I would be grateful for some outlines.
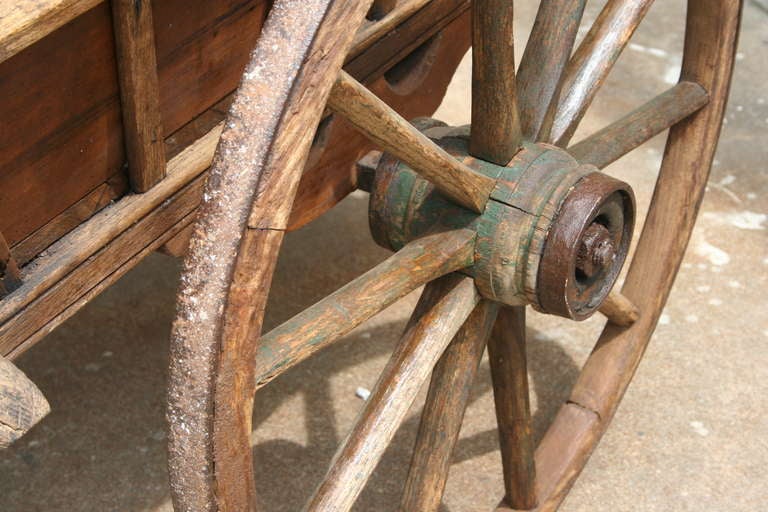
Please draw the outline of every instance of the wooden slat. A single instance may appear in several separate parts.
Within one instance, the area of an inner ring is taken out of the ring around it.
[[[570,57],[587,0],[541,0],[536,18],[520,64],[518,75],[518,93],[521,121],[521,128],[524,136],[531,140],[538,140],[538,135],[546,113],[552,100],[556,95],[562,72]]]
[[[611,322],[619,326],[627,327],[633,324],[639,317],[640,313],[638,308],[626,297],[619,292],[614,290],[609,294],[601,305],[599,311]]]
[[[471,154],[479,158],[506,166],[521,146],[522,139],[517,101],[513,36],[513,2],[509,0],[474,0],[472,7],[473,18],[472,79],[471,134],[469,150]]]
[[[23,372],[7,359],[0,355],[0,450],[6,448],[23,435],[50,412],[50,406],[40,390]]]
[[[707,92],[698,84],[691,82],[681,82],[622,118],[576,144],[568,148],[568,152],[581,163],[594,165],[601,169],[639,146],[645,142],[698,110],[708,103],[709,99]]]
[[[49,287],[73,270],[80,264],[136,222],[148,214],[173,194],[188,184],[197,176],[209,167],[221,130],[221,125],[214,129],[169,162],[167,177],[147,193],[129,196],[108,207],[74,230],[66,237],[51,246],[45,255],[41,256],[35,261],[35,265],[22,273],[23,283],[21,287],[0,301],[0,322],[5,322],[15,313],[38,297]]]
[[[45,36],[104,0],[15,0],[0,3],[0,62],[6,60]]]
[[[11,253],[4,236],[0,232],[0,299],[19,287],[21,283],[19,268],[15,259]]]
[[[343,115],[384,150],[398,157],[434,184],[444,194],[455,201],[476,212],[482,212],[490,194],[495,185],[495,181],[474,171],[444,151],[353,78],[342,71],[332,91],[328,104],[330,108]]]
[[[122,106],[122,116],[131,184],[134,191],[143,193],[156,184],[164,177],[166,168],[163,141],[164,135],[161,118],[159,85],[158,80],[152,9],[151,0],[111,0]]]
[[[485,345],[497,315],[498,306],[490,301],[482,301],[474,310],[435,366],[433,371],[428,394],[421,417],[421,421],[400,508],[404,511],[437,512],[448,476],[452,453],[460,432],[462,422],[476,372],[484,351]]]
[[[654,0],[609,0],[569,62],[563,74],[558,101],[552,101],[543,126],[541,137],[544,141],[565,147],[607,76],[637,27],[652,4]]]
[[[514,509],[527,510],[534,508],[537,504],[536,485],[536,468],[534,460],[534,446],[530,408],[526,356],[525,307],[512,307],[500,309],[488,348],[494,395],[504,476],[505,492],[505,502]]]
[[[317,303],[295,316],[261,337],[256,355],[256,379],[258,387],[264,385],[278,374],[300,362],[345,334],[364,321],[416,288],[440,276],[472,264],[475,234],[468,229],[430,235],[414,241],[383,262]]]
[[[427,378],[438,359],[480,299],[471,278],[452,274],[431,283],[426,287],[413,318],[384,370],[354,427],[335,455],[331,467],[305,509],[312,512],[344,512],[350,509],[388,445],[415,398],[422,384]]]

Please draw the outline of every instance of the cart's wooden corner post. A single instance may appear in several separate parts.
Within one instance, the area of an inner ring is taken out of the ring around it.
[[[19,269],[17,264],[2,233],[0,233],[0,299],[20,286],[21,284]]]
[[[151,1],[147,0],[112,0],[114,30],[122,106],[122,111],[129,176],[132,188],[136,192],[145,192],[165,177],[166,169],[162,121],[160,111],[160,100]]]
[[[0,356],[0,449],[4,449],[27,432],[44,417],[50,412],[50,406],[40,390],[25,374],[6,358]]]

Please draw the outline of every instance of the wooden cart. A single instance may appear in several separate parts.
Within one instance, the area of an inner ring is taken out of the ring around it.
[[[159,249],[186,255],[172,337],[168,415],[171,491],[177,511],[257,510],[250,438],[255,391],[414,289],[426,285],[416,309],[364,409],[305,509],[315,511],[349,510],[426,379],[432,377],[401,506],[406,511],[437,511],[475,372],[486,345],[490,356],[505,486],[498,510],[553,510],[559,505],[609,424],[643,354],[671,288],[701,202],[720,129],[732,70],[741,6],[739,0],[690,0],[685,21],[685,49],[679,83],[621,119],[575,144],[569,143],[583,115],[653,1],[609,0],[578,46],[575,42],[586,0],[542,0],[530,38],[515,69],[511,0],[227,0],[22,0],[0,4],[0,407],[0,445],[7,445],[34,425],[49,409],[44,397],[11,362],[150,253]],[[375,241],[396,252],[386,261],[266,334],[260,330],[272,274],[284,233],[310,222],[357,188],[370,192],[370,226]],[[609,319],[570,395],[539,445],[533,447],[525,355],[525,307],[579,321],[599,311]],[[647,216],[629,259],[636,203],[631,187],[599,170],[668,128],[667,146]],[[451,127],[428,117],[436,110],[457,65],[471,43],[473,47],[472,127]],[[613,288],[625,260],[631,260],[621,291]]]

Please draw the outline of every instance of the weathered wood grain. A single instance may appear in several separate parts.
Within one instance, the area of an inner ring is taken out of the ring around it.
[[[367,481],[436,362],[480,299],[471,278],[450,274],[431,283],[426,287],[407,329],[378,380],[364,408],[351,431],[336,453],[330,469],[305,508],[309,512],[343,512],[349,510]]]
[[[449,471],[452,453],[460,432],[461,426],[476,372],[498,311],[498,305],[490,301],[480,301],[434,367],[427,397],[422,414],[418,434],[400,507],[401,512],[419,511],[424,512],[436,512],[439,508]]]
[[[421,238],[410,243],[383,262],[317,303],[295,316],[261,337],[256,354],[256,386],[262,386],[281,373],[320,350],[411,291],[438,277],[471,265],[473,260],[475,234],[469,230],[459,230],[451,232],[443,232]]]
[[[479,158],[501,165],[506,165],[521,146],[522,138],[516,91],[513,27],[513,2],[506,0],[474,0],[472,7],[473,18],[472,31],[473,42],[472,55],[472,95],[470,153]]]
[[[601,169],[639,146],[646,141],[705,106],[709,100],[707,92],[698,84],[691,82],[680,82],[632,112],[587,138],[568,148],[568,152],[581,163],[594,165]]]
[[[122,105],[122,117],[128,163],[128,172],[133,190],[137,192],[145,192],[164,177],[166,168],[163,139],[164,135],[161,118],[159,85],[158,79],[151,0],[111,0],[112,7],[119,80]]]
[[[6,448],[12,443],[21,437],[50,412],[50,406],[40,390],[23,372],[7,359],[0,355],[0,450]]]
[[[612,290],[599,308],[599,311],[611,322],[619,326],[627,327],[633,324],[639,317],[640,313],[637,307],[626,297],[616,290]]]
[[[546,113],[553,98],[557,98],[557,91],[563,70],[570,57],[587,0],[541,0],[532,30],[520,63],[517,81],[521,129],[525,138],[536,141]]]
[[[534,446],[529,396],[526,349],[525,316],[525,307],[503,307],[499,312],[488,347],[496,413],[498,425],[505,489],[505,502],[515,509],[524,510],[532,509],[537,506],[536,483],[536,466],[534,460]]]
[[[482,211],[495,184],[495,181],[472,170],[448,154],[414,127],[348,74],[342,72],[334,87],[328,102],[329,107],[343,115],[384,150],[398,157],[435,184],[438,189],[453,200],[476,212]]]
[[[562,147],[566,146],[591,103],[624,48],[652,4],[654,0],[609,0],[588,32],[564,70],[557,100],[552,102],[542,128],[541,139]]]
[[[103,1],[104,0],[16,0],[16,1],[0,3],[0,62],[6,60],[71,20]]]

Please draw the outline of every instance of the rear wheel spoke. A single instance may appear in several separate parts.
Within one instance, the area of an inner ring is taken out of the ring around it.
[[[395,254],[377,266],[261,337],[257,347],[255,372],[257,387],[261,387],[279,374],[302,361],[339,338],[361,323],[418,287],[438,277],[472,264],[475,234],[468,230],[456,230],[423,237],[408,244]]]
[[[534,459],[534,448],[527,376],[525,329],[525,307],[501,308],[488,347],[498,425],[505,486],[505,502],[514,509],[527,510],[534,508],[537,504],[536,487],[536,469]]]
[[[342,71],[330,95],[328,105],[335,111],[343,115],[361,131],[384,150],[394,155],[432,182],[442,193],[458,203],[476,212],[482,212],[491,192],[496,184],[494,180],[476,172],[454,158],[428,138],[391,108],[349,75]]]
[[[427,512],[438,510],[448,475],[452,452],[458,438],[471,387],[489,335],[497,314],[498,306],[490,301],[482,301],[471,314],[434,368],[427,398],[422,414],[420,426],[401,505],[401,510]]]
[[[473,13],[473,49],[471,129],[470,153],[477,157],[505,166],[521,146],[521,134],[515,80],[515,67],[513,37],[513,2],[509,0],[475,0],[472,5]]]
[[[350,509],[370,476],[437,360],[480,300],[472,278],[452,274],[432,282],[426,287],[408,327],[384,370],[354,427],[335,455],[331,467],[305,509],[309,511],[342,512]]]
[[[520,107],[521,125],[523,135],[532,140],[537,140],[539,132],[549,105],[556,94],[563,70],[570,57],[584,9],[587,0],[541,0],[534,25],[521,61],[518,76],[518,94]]]
[[[599,310],[610,322],[618,326],[627,327],[631,326],[640,317],[640,311],[634,303],[621,293],[613,290],[604,301]]]
[[[594,24],[566,67],[557,101],[552,102],[544,124],[542,139],[562,147],[566,146],[591,103],[619,56],[654,0],[610,0],[601,12]]]
[[[697,111],[708,103],[709,99],[707,92],[699,84],[691,82],[681,82],[612,124],[569,148],[569,153],[581,163],[591,164],[601,169],[633,150],[646,141]]]

